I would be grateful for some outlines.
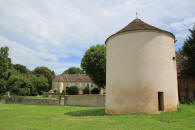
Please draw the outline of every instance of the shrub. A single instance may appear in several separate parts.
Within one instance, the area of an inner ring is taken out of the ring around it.
[[[66,92],[67,94],[72,95],[77,95],[79,92],[79,90],[77,86],[69,86],[71,87],[67,87]]]
[[[90,92],[89,87],[88,86],[84,88],[83,93],[84,94],[89,94]]]
[[[181,99],[180,102],[182,104],[190,104],[188,105],[192,104],[195,104],[195,101],[191,99]]]
[[[19,88],[18,91],[18,95],[21,96],[29,96],[30,94],[30,89],[28,88]]]
[[[94,94],[99,94],[100,92],[101,91],[97,88],[95,88],[91,90],[91,93]]]

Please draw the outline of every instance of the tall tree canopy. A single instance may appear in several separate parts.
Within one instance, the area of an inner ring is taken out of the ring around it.
[[[31,70],[27,69],[27,67],[23,65],[19,64],[15,64],[14,63],[13,68],[21,73],[29,73],[30,71]]]
[[[99,44],[95,46],[91,46],[85,53],[82,59],[81,66],[84,71],[92,78],[93,82],[99,86],[100,87],[105,87],[106,81],[106,49],[105,45],[99,45]]]
[[[83,74],[83,72],[80,68],[76,67],[71,67],[69,68],[62,73],[64,74]]]
[[[1,47],[0,50],[0,94],[5,93],[5,92],[7,88],[7,81],[9,78],[11,74],[11,70],[12,66],[11,64],[11,60],[8,56],[9,48],[7,47]]]
[[[184,44],[181,50],[180,49],[180,53],[184,56],[187,61],[186,69],[185,74],[185,75],[190,76],[191,76],[195,77],[195,24],[192,29],[189,29],[190,34],[184,42]]]
[[[55,76],[55,74],[53,70],[52,72],[49,68],[45,67],[38,67],[34,69],[33,72],[35,75],[40,76],[45,76],[43,77],[47,78],[49,85],[49,89],[51,89],[52,83],[52,81]]]
[[[34,96],[38,94],[42,94],[43,91],[47,91],[50,89],[49,86],[49,81],[47,80],[50,80],[50,85],[55,74],[54,72],[45,67],[39,67],[34,70],[34,75],[26,66],[18,64],[13,64],[12,65],[11,60],[8,56],[9,48],[7,47],[1,47],[0,50],[0,95],[5,94],[6,91],[10,91],[12,95],[13,94],[23,96]]]

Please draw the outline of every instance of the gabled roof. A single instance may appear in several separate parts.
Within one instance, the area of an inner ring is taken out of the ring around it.
[[[108,38],[107,37],[106,43],[108,39],[114,35],[125,32],[133,31],[142,30],[147,30],[156,31],[160,32],[165,33],[173,37],[175,41],[175,38],[174,34],[173,34],[170,32],[163,30],[160,29],[148,24],[144,22],[140,19],[137,18],[135,19],[130,23],[122,29],[116,33],[112,35]]]
[[[85,74],[64,74],[56,76],[53,80],[53,82],[92,82],[91,78],[87,75]]]

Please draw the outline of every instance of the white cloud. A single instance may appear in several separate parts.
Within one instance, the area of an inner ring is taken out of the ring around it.
[[[92,45],[100,43],[103,44],[106,38],[123,27],[135,18],[135,12],[138,12],[138,17],[150,24],[175,33],[178,40],[177,48],[181,46],[185,37],[188,32],[187,29],[192,26],[192,25],[195,20],[195,12],[194,8],[195,2],[194,0],[141,0],[98,0],[94,1],[90,0],[77,0],[73,1],[65,0],[57,0],[53,1],[43,0],[0,0],[0,45],[3,46],[5,45],[10,46],[11,56],[14,63],[18,63],[26,65],[32,69],[37,66],[43,65],[55,70],[57,73],[61,73],[65,69],[71,66],[79,66],[84,51]],[[65,60],[60,60],[61,57]]]

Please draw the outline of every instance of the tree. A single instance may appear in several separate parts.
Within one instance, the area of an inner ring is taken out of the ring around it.
[[[49,91],[49,88],[48,79],[43,76],[38,76],[40,77],[35,76],[31,76],[31,80],[33,85],[34,85],[34,89],[33,87],[34,91],[32,92],[35,92],[31,94],[33,95],[37,94],[36,93],[40,95],[43,93],[41,92],[45,92]]]
[[[11,74],[12,65],[11,64],[11,59],[7,56],[9,55],[8,51],[9,53],[9,48],[7,47],[1,47],[0,50],[0,94],[4,94],[5,92],[6,90],[7,92],[7,81],[9,78]]]
[[[47,78],[49,86],[49,89],[51,89],[52,83],[52,81],[55,76],[55,75],[54,71],[52,71],[46,67],[38,67],[34,69],[33,72],[33,73],[39,77],[40,76],[45,76],[43,77]]]
[[[30,71],[30,70],[26,68],[26,66],[19,64],[15,64],[14,63],[13,68],[21,73],[29,73]]]
[[[13,74],[10,78],[8,82],[8,86],[10,87],[6,88],[13,94],[21,96],[30,96],[34,87],[31,81],[31,79],[26,76],[19,73],[17,74]]]
[[[179,50],[180,54],[182,54],[187,61],[185,72],[184,72],[186,76],[190,76],[195,77],[195,24],[192,29],[189,29],[190,34],[184,42],[184,44],[181,50]]]
[[[100,87],[105,87],[106,79],[106,49],[105,45],[99,45],[99,44],[95,46],[91,46],[85,53],[82,59],[81,65],[82,69],[86,72],[86,74],[90,76],[94,83],[98,85]]]
[[[80,68],[76,67],[71,67],[69,68],[62,73],[64,74],[83,74],[83,72]]]

